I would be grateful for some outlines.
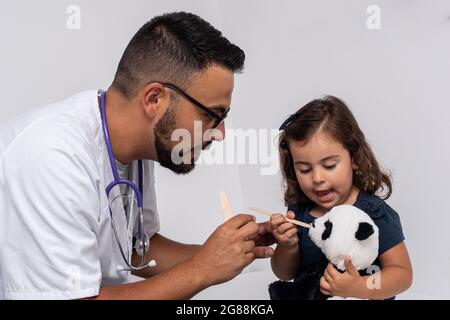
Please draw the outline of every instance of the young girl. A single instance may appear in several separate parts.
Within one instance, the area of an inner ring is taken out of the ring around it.
[[[328,96],[323,99],[312,101],[300,109],[283,123],[279,147],[283,177],[286,187],[284,199],[289,211],[286,216],[310,223],[322,216],[336,205],[351,204],[366,212],[379,228],[379,255],[374,264],[379,267],[380,285],[375,289],[368,285],[368,274],[361,275],[352,264],[350,258],[346,258],[346,270],[343,274],[335,268],[308,236],[308,230],[301,228],[297,229],[292,223],[288,223],[282,214],[271,215],[272,232],[278,244],[271,262],[274,273],[282,280],[303,281],[315,266],[323,265],[320,276],[320,293],[330,296],[352,297],[370,299],[383,299],[390,298],[408,289],[412,282],[412,270],[398,214],[378,196],[381,190],[384,194],[384,201],[392,194],[392,186],[390,177],[382,171],[364,135],[351,112],[344,102],[334,96]]]

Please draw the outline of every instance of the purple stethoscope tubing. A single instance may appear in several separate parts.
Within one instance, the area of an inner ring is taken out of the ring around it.
[[[102,91],[100,93],[100,110],[104,137],[110,163],[114,179],[105,189],[108,198],[112,188],[121,185],[127,185],[133,190],[136,196],[138,208],[138,238],[137,240],[143,251],[141,262],[138,267],[133,267],[126,257],[123,249],[118,237],[113,217],[111,207],[110,211],[113,229],[120,251],[124,260],[128,267],[121,270],[128,270],[126,271],[140,270],[149,266],[145,261],[146,252],[149,244],[149,240],[143,231],[143,225],[144,221],[143,216],[143,164],[142,160],[138,160],[138,166],[139,188],[132,181],[120,178],[115,160],[109,135],[106,113],[106,105],[105,101],[106,97],[106,92]]]

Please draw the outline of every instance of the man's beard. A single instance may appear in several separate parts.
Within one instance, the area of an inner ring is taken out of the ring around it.
[[[155,146],[159,163],[162,166],[178,174],[186,174],[191,172],[195,167],[195,161],[202,149],[207,148],[213,141],[209,141],[200,148],[199,146],[188,151],[191,154],[190,161],[186,161],[182,149],[178,154],[180,158],[184,159],[184,161],[178,164],[172,161],[172,152],[173,148],[171,138],[172,133],[176,128],[176,107],[172,104],[167,111],[157,123],[154,128]]]

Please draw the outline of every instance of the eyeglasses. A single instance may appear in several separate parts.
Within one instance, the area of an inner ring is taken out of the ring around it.
[[[207,107],[193,98],[178,87],[176,85],[169,83],[161,83],[163,86],[168,88],[174,91],[182,96],[192,103],[194,105],[199,108],[203,111],[207,113],[210,118],[214,119],[214,123],[212,127],[213,129],[216,128],[224,121],[228,114],[230,110],[230,108],[225,111],[222,115],[220,115],[212,111]]]

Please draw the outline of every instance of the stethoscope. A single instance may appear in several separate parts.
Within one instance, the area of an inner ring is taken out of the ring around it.
[[[138,176],[139,188],[136,184],[129,180],[120,178],[112,148],[108,130],[105,104],[106,94],[102,89],[99,93],[100,97],[100,109],[102,124],[102,128],[114,179],[105,189],[108,200],[112,189],[121,185],[129,186],[136,196],[137,206],[138,232],[137,243],[137,247],[140,250],[141,260],[137,267],[132,266],[130,254],[128,258],[127,258],[118,235],[117,229],[114,220],[111,207],[109,207],[113,232],[121,254],[124,261],[127,267],[117,266],[117,271],[138,271],[148,267],[152,267],[156,266],[155,260],[151,260],[149,263],[145,263],[146,254],[150,245],[148,236],[143,231],[144,222],[143,205],[143,161],[138,159]],[[127,230],[129,232],[130,225],[132,225],[132,219],[129,219]]]

